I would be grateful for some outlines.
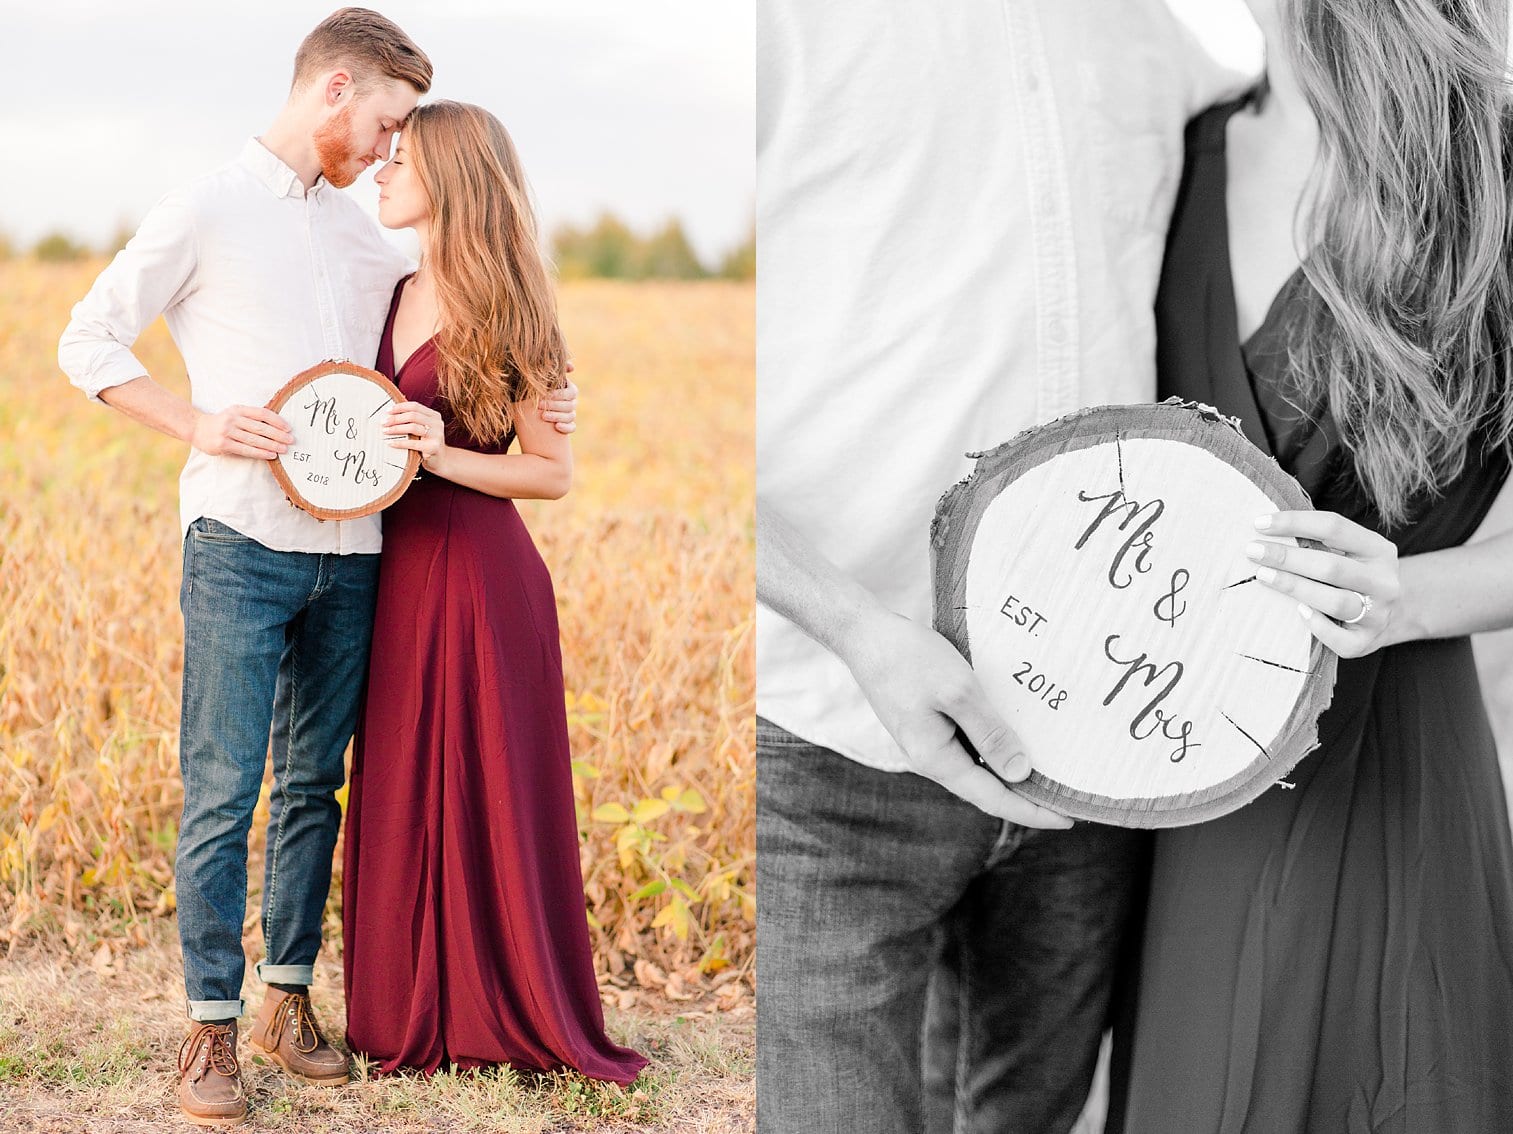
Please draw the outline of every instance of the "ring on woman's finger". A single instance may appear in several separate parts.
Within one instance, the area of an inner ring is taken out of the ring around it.
[[[1359,599],[1361,606],[1359,613],[1354,618],[1338,620],[1341,625],[1354,625],[1360,623],[1374,606],[1374,601],[1370,595],[1357,591],[1351,590],[1350,593]]]

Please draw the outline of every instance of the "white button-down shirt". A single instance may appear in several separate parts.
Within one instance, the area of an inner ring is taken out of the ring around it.
[[[1182,159],[1183,128],[1190,115],[1240,86],[1240,76],[1222,74],[1184,33],[1160,0],[899,0],[881,5],[853,0],[761,0],[758,21],[758,496],[891,609],[929,625],[932,611],[928,532],[938,497],[972,468],[966,453],[996,446],[1021,430],[1088,405],[1148,401],[1154,395],[1154,293]],[[877,768],[902,769],[905,760],[840,660],[765,607],[758,612],[758,712],[787,730]]]
[[[326,359],[345,359],[372,367],[394,287],[409,265],[356,203],[321,179],[306,192],[295,172],[253,138],[236,161],[164,197],[148,214],[134,237],[97,279],[87,296],[75,306],[59,347],[59,365],[89,397],[148,373],[129,348],[148,325],[161,313],[186,364],[194,407],[211,414],[235,404],[263,405],[294,375]],[[275,550],[344,553],[377,552],[381,547],[380,517],[322,522],[291,505],[272,474],[268,461],[191,451],[179,481],[182,528],[201,516],[219,520]]]

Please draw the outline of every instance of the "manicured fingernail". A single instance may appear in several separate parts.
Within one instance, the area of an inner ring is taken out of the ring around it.
[[[1256,579],[1264,584],[1269,585],[1275,582],[1277,577],[1277,572],[1273,569],[1269,567],[1258,567],[1256,570]]]
[[[1299,616],[1306,621],[1314,614],[1313,609],[1307,605],[1300,603],[1298,607]]]
[[[1260,561],[1263,557],[1265,553],[1265,548],[1263,544],[1259,542],[1249,542],[1244,549],[1245,556],[1253,561]]]
[[[1030,773],[1030,763],[1028,757],[1022,752],[1011,756],[1007,764],[1005,772],[1005,778],[1016,781],[1024,779]]]
[[[1257,518],[1254,522],[1254,526],[1260,530],[1265,530],[1271,527],[1273,522],[1273,517],[1270,515],[1264,515]]]

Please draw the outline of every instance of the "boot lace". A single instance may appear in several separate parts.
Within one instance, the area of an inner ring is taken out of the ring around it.
[[[296,1050],[307,1055],[315,1051],[323,1041],[306,994],[293,993],[289,995],[276,1013],[270,1031],[270,1039],[275,1047],[279,1043],[286,1026],[292,1022],[291,1044]]]
[[[204,1069],[212,1069],[225,1077],[233,1077],[239,1074],[239,1066],[232,1041],[232,1031],[230,1027],[204,1023],[193,1029],[181,1044],[178,1055],[178,1067],[180,1074],[187,1072],[197,1059],[204,1055],[205,1067],[197,1078],[202,1077]]]

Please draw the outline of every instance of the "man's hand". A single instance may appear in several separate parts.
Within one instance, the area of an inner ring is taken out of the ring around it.
[[[278,415],[265,407],[251,406],[233,406],[213,414],[197,413],[192,424],[189,441],[194,448],[211,455],[235,456],[271,460],[287,450],[294,438],[286,422]]]
[[[989,703],[973,670],[947,640],[929,628],[887,610],[871,592],[841,572],[786,520],[759,501],[757,509],[757,601],[793,622],[846,664],[882,723],[905,752],[912,771],[933,780],[986,813],[1026,826],[1065,829],[1072,820],[1021,797],[973,759],[959,738],[963,736],[1004,781],[1017,782],[1029,775],[1030,761],[1018,738]]]
[[[1065,829],[1072,821],[1017,794],[976,763],[959,739],[963,735],[999,777],[1012,783],[1025,779],[1032,766],[1020,740],[989,702],[974,671],[945,638],[929,628],[879,607],[861,613],[836,647],[885,727],[906,753],[912,771],[934,781],[986,813],[1028,827]]]
[[[552,424],[560,434],[572,434],[576,428],[576,407],[579,389],[569,377],[566,384],[562,389],[552,391],[548,397],[542,399],[539,409],[542,419]],[[569,360],[566,364],[566,372],[571,373],[575,366]]]

